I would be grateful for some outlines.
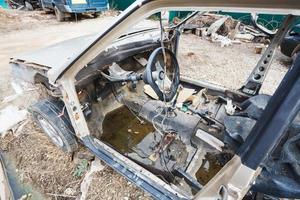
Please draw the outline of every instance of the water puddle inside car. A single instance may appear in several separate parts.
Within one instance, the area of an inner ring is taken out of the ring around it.
[[[132,147],[136,146],[140,142],[141,142],[146,135],[154,131],[153,125],[145,121],[142,123],[133,115],[127,107],[123,106],[107,114],[104,120],[103,125],[103,134],[101,138],[102,141],[106,142],[111,145],[115,148],[122,153],[128,153],[132,152]]]
[[[205,158],[206,159],[203,159],[202,163],[199,169],[196,173],[196,178],[198,182],[202,185],[204,185],[206,184],[221,170],[222,166],[219,162],[215,156],[209,153],[206,153]]]
[[[155,130],[152,124],[148,122],[141,123],[131,112],[127,107],[123,106],[118,108],[107,114],[104,120],[103,125],[103,134],[101,138],[102,141],[109,144],[121,153],[126,154],[133,152],[133,148],[141,142],[147,135]],[[197,170],[196,177],[197,181],[201,184],[204,185],[214,176],[218,173],[222,166],[214,155],[207,152],[198,171]]]

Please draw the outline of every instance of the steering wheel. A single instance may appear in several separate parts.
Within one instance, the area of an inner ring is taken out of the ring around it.
[[[165,101],[168,102],[172,100],[176,94],[177,90],[178,90],[180,77],[179,68],[178,62],[174,53],[170,50],[165,48],[166,64],[164,61],[163,48],[161,47],[154,50],[150,56],[147,64],[146,69],[143,75],[143,79],[145,83],[150,85],[161,101]]]

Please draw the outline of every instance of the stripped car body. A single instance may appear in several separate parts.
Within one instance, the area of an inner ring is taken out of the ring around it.
[[[266,170],[281,164],[269,160],[270,155],[289,129],[300,108],[300,98],[297,92],[300,86],[300,56],[296,59],[293,65],[272,97],[259,95],[259,91],[274,56],[275,49],[288,30],[296,15],[300,15],[300,2],[291,0],[287,2],[266,0],[259,3],[248,1],[204,1],[188,0],[183,2],[179,0],[145,0],[136,2],[117,18],[116,22],[102,33],[69,41],[43,49],[34,53],[12,58],[11,63],[15,77],[36,83],[42,83],[48,90],[51,96],[61,99],[65,106],[71,124],[76,137],[92,152],[111,167],[149,193],[156,199],[240,199],[249,194],[249,189],[275,196],[295,198],[300,194],[299,183],[293,183],[293,189],[285,186],[295,180],[284,175],[272,176],[277,173]],[[167,9],[186,10],[192,9],[199,11],[252,11],[266,13],[288,14],[287,18],[244,85],[240,90],[233,91],[201,81],[181,77],[180,82],[183,87],[196,90],[201,99],[210,98],[205,107],[211,114],[203,113],[188,107],[192,114],[188,114],[176,108],[164,112],[164,103],[163,99],[153,100],[143,93],[144,86],[150,83],[147,70],[155,58],[154,54],[163,51],[162,44],[171,50],[166,51],[169,59],[174,59],[179,35],[176,27],[166,32],[168,40],[161,41],[160,30],[154,28],[121,36],[126,30],[144,17]],[[146,159],[135,152],[124,152],[101,140],[103,129],[102,125],[106,115],[123,104],[136,115],[158,127],[158,129],[146,135],[134,148],[143,146],[148,153]],[[218,173],[211,178],[207,183],[201,184],[195,180],[195,174],[200,167],[204,149],[217,157],[224,157],[225,150],[230,150],[229,156]],[[224,109],[229,100],[240,107],[239,115],[233,116],[227,115]],[[246,124],[240,134],[236,134],[239,123]],[[267,189],[265,178],[273,183]],[[113,75],[119,75],[119,81],[112,80]],[[159,143],[151,146],[158,136]],[[298,164],[291,162],[297,172]],[[245,114],[249,117],[241,119],[241,114]],[[224,141],[228,137],[236,142]],[[163,135],[155,134],[163,129]],[[140,74],[145,68],[147,73]],[[168,149],[168,156],[163,149]],[[267,176],[258,177],[260,173]],[[292,144],[294,140],[286,140]],[[289,151],[281,150],[289,155]],[[206,94],[202,95],[205,89]],[[173,153],[177,151],[181,154]]]

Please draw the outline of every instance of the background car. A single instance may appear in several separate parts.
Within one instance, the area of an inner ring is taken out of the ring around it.
[[[92,13],[95,17],[97,16],[99,12],[109,9],[109,5],[107,0],[41,0],[41,4],[43,9],[49,11],[54,10],[56,17],[58,21],[64,21],[68,15],[73,14]]]

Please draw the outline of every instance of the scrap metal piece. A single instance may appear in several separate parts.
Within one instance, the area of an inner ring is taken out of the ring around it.
[[[1,153],[0,156],[0,199],[10,200],[15,199],[10,185],[9,182],[5,167],[3,159]]]
[[[10,105],[0,111],[0,135],[1,137],[5,137],[7,131],[12,128],[19,124],[21,122],[25,120],[27,116],[27,111],[25,110],[19,110],[17,107],[13,106]]]
[[[269,30],[263,26],[261,25],[257,22],[258,20],[258,14],[256,13],[251,13],[251,20],[254,26],[264,33],[272,37],[276,35],[276,31],[278,30],[273,31]]]
[[[88,195],[89,189],[92,182],[93,176],[96,172],[102,171],[105,167],[101,162],[99,159],[95,159],[95,160],[91,162],[91,166],[90,169],[85,175],[83,179],[81,184],[80,185],[80,189],[81,193],[80,200],[86,200]]]
[[[219,151],[222,152],[222,148],[225,146],[223,142],[210,134],[209,134],[206,132],[200,129],[198,129],[195,135],[198,138],[202,140]]]
[[[225,17],[221,18],[216,21],[208,28],[207,33],[209,35],[216,33],[225,22],[228,18],[229,17]]]
[[[275,51],[281,41],[288,31],[296,18],[296,16],[290,15],[288,15],[283,22],[281,27],[277,32],[275,36],[270,44],[258,62],[256,66],[253,70],[245,83],[239,90],[244,93],[248,95],[253,96],[258,94],[262,84],[270,68],[273,59],[275,54]]]

